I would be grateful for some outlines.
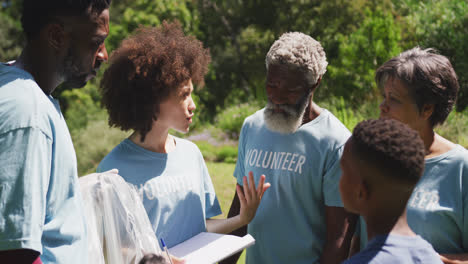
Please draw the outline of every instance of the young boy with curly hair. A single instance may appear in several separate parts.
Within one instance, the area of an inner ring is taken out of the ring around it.
[[[244,177],[246,184],[243,191],[237,190],[242,198],[242,209],[239,215],[226,219],[208,219],[222,213],[202,155],[197,146],[189,141],[169,134],[170,128],[183,133],[188,132],[196,106],[192,98],[193,83],[201,85],[208,68],[210,58],[208,50],[203,48],[202,43],[193,37],[185,36],[179,23],[163,23],[160,27],[154,28],[141,27],[112,54],[110,66],[106,71],[101,84],[102,102],[109,114],[109,125],[125,130],[133,130],[132,134],[112,150],[99,164],[98,171],[106,171],[110,168],[117,168],[121,176],[129,183],[137,187],[153,228],[157,237],[165,240],[168,247],[172,247],[204,231],[220,233],[227,233],[250,222],[254,216],[264,191],[268,188],[268,184],[263,185],[266,177],[262,176],[256,189],[252,174],[249,181]]]
[[[360,252],[343,263],[349,264],[360,263],[442,263],[439,257],[430,244],[412,231],[408,225],[406,217],[406,205],[416,184],[422,175],[424,168],[424,145],[417,132],[398,121],[389,119],[363,121],[356,126],[351,137],[346,143],[340,163],[342,170],[342,176],[340,180],[340,191],[345,210],[362,215],[367,225],[369,244]]]

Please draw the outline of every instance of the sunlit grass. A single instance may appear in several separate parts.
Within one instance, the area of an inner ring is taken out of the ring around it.
[[[443,125],[440,126],[435,129],[437,133],[451,141],[457,144],[459,144],[468,149],[468,111],[460,112],[456,112],[452,111]]]

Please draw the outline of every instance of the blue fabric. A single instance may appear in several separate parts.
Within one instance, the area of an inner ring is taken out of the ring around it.
[[[425,163],[425,173],[413,192],[407,206],[408,210],[407,214],[408,222],[413,231],[432,244],[436,251],[440,253],[468,253],[468,151],[458,144],[454,149],[437,157],[427,159]]]
[[[206,230],[206,219],[221,214],[221,210],[214,189],[213,185],[201,153],[196,145],[187,140],[174,137],[176,141],[176,147],[174,151],[166,154],[149,151],[137,145],[128,139],[124,140],[109,153],[101,162],[98,167],[98,172],[106,171],[115,168],[119,169],[119,174],[129,183],[133,185],[138,189],[149,218],[157,237],[163,239],[168,247],[174,246]]]
[[[76,157],[69,132],[57,101],[50,96],[45,95],[28,73],[15,67],[1,64],[0,70],[0,250],[29,249],[42,253],[41,260],[45,263],[87,263],[86,222],[78,183]]]
[[[294,134],[282,134],[270,131],[265,127],[262,109],[246,119],[242,128],[239,143],[238,159],[234,175],[237,179],[238,184],[243,185],[242,177],[247,176],[249,171],[253,171],[256,184],[261,174],[266,174],[266,181],[271,183],[271,187],[266,191],[254,219],[248,226],[248,231],[256,240],[256,244],[247,250],[246,264],[265,263],[293,263],[298,264],[305,263],[309,264],[318,262],[322,252],[326,234],[325,206],[342,206],[338,188],[339,180],[341,173],[339,162],[344,145],[350,134],[343,124],[326,109],[316,119],[301,126]]]
[[[424,174],[416,186],[411,197],[408,202],[407,209],[407,216],[408,222],[412,230],[430,243],[439,254],[449,254],[468,253],[468,151],[459,145],[453,149],[436,157],[426,159]],[[360,225],[361,249],[367,244],[367,234],[364,221],[361,216]]]
[[[419,236],[415,236],[383,235],[379,235],[370,241],[366,248],[343,263],[344,264],[393,264],[397,263],[406,264],[443,264],[439,256],[434,250],[430,244]]]

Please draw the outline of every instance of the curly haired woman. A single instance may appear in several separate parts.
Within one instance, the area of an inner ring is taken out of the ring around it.
[[[117,168],[121,176],[129,183],[137,187],[150,220],[157,237],[164,239],[169,248],[203,231],[222,233],[228,233],[252,221],[264,191],[270,186],[264,183],[265,177],[261,177],[256,189],[252,174],[243,189],[237,188],[238,194],[242,196],[243,208],[239,215],[226,219],[208,219],[222,213],[202,155],[196,145],[189,141],[169,134],[170,128],[183,133],[188,132],[196,106],[191,96],[194,84],[202,85],[210,60],[209,52],[203,46],[201,42],[190,36],[185,36],[179,23],[164,23],[160,27],[154,28],[140,27],[135,34],[124,40],[119,48],[112,54],[110,66],[106,71],[101,84],[102,102],[109,114],[109,125],[125,130],[133,130],[132,134],[112,150],[99,164],[98,171],[105,171],[109,168]]]

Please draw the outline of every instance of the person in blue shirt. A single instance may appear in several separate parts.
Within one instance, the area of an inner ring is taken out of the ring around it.
[[[352,136],[346,143],[340,163],[342,171],[342,176],[340,180],[340,192],[344,207],[347,211],[361,215],[365,220],[368,234],[369,244],[360,252],[344,262],[344,264],[401,263],[409,264],[413,263],[430,264],[442,263],[441,259],[429,243],[413,232],[409,226],[406,217],[406,204],[423,172],[425,151],[423,143],[418,133],[401,122],[390,119],[364,120],[354,128]]]
[[[252,181],[254,176],[249,176],[249,181],[245,178],[246,185],[241,195],[242,207],[241,213],[228,219],[209,219],[221,213],[220,206],[202,154],[196,145],[188,140],[174,136],[169,133],[170,129],[184,133],[188,132],[196,107],[192,98],[193,84],[203,84],[203,79],[208,69],[210,58],[208,50],[204,48],[201,42],[190,36],[185,36],[179,23],[164,23],[156,28],[141,27],[130,37],[124,40],[119,48],[111,55],[111,62],[103,77],[101,85],[102,101],[109,115],[109,124],[124,130],[133,130],[132,134],[112,150],[98,165],[98,172],[116,168],[124,179],[139,190],[144,206],[157,237],[163,239],[169,248],[174,246],[204,231],[220,233],[227,233],[251,221],[254,216],[263,193],[270,185],[264,184],[265,176],[260,177],[258,189]]]
[[[61,83],[75,89],[84,86],[88,80],[94,77],[101,63],[107,60],[107,53],[104,42],[109,32],[109,10],[110,0],[65,1],[57,0],[24,0],[22,6],[22,16],[21,21],[27,43],[16,61],[0,64],[0,263],[87,263],[87,247],[86,224],[78,183],[76,156],[69,132],[58,102],[51,94]]]
[[[439,254],[444,262],[449,263],[460,261],[468,261],[468,198],[468,152],[465,148],[446,139],[436,133],[433,129],[445,121],[452,109],[456,101],[459,86],[456,74],[450,62],[446,57],[436,53],[433,49],[422,49],[418,47],[405,51],[385,63],[376,70],[376,82],[383,95],[383,101],[380,106],[380,117],[396,119],[408,125],[418,132],[424,143],[425,149],[425,170],[423,176],[416,186],[407,206],[407,214],[408,222],[412,230],[430,243]],[[360,229],[361,248],[366,244],[366,237],[364,224],[361,219]]]
[[[251,171],[258,176],[264,174],[272,186],[264,196],[253,221],[247,226],[233,233],[241,236],[247,232],[257,239],[255,245],[247,249],[246,264],[265,263],[291,263],[296,264],[309,263],[339,263],[347,257],[350,242],[353,232],[355,217],[345,212],[342,206],[338,188],[338,184],[341,173],[339,163],[343,147],[350,134],[346,127],[331,113],[313,102],[313,95],[326,71],[327,63],[325,53],[320,43],[309,36],[299,32],[292,32],[284,34],[274,42],[266,56],[266,91],[268,98],[267,106],[245,119],[240,133],[238,158],[234,174],[239,187],[243,185],[242,176]],[[239,196],[234,196],[229,215],[236,215],[239,210]],[[220,263],[236,263],[238,255]]]

